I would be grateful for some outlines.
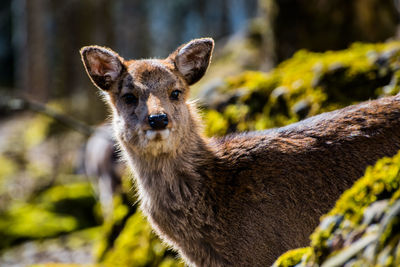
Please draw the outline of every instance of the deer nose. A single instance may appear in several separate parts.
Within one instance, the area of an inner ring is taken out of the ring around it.
[[[165,129],[168,124],[168,118],[166,114],[159,114],[155,115],[152,115],[148,116],[148,121],[153,130],[161,130]]]

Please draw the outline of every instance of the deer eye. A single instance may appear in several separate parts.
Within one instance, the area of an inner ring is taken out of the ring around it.
[[[173,100],[178,100],[179,98],[179,96],[182,92],[179,90],[175,90],[171,93],[170,98]]]
[[[136,96],[130,93],[123,95],[122,98],[125,103],[125,104],[129,105],[136,104],[138,100]]]

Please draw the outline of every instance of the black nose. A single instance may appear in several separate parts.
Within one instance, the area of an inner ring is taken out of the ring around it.
[[[149,125],[155,130],[161,130],[165,129],[168,124],[168,118],[166,114],[159,114],[155,115],[150,115],[148,118]]]

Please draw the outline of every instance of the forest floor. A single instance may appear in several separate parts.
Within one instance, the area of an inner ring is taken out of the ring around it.
[[[30,241],[25,242],[8,249],[0,254],[0,266],[5,267],[26,267],[34,264],[47,263],[63,263],[86,264],[90,264],[94,262],[94,257],[93,253],[94,247],[97,241],[97,237],[100,232],[100,227],[94,227],[58,237],[49,239]],[[89,236],[92,238],[87,238]]]

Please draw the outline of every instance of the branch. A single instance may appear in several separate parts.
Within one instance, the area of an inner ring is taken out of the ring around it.
[[[74,130],[84,135],[89,136],[94,132],[94,128],[91,126],[85,123],[66,115],[52,109],[48,107],[44,104],[25,98],[17,97],[11,97],[3,96],[0,102],[0,107],[3,107],[12,111],[23,110],[29,110],[43,114],[57,121],[65,126]]]

